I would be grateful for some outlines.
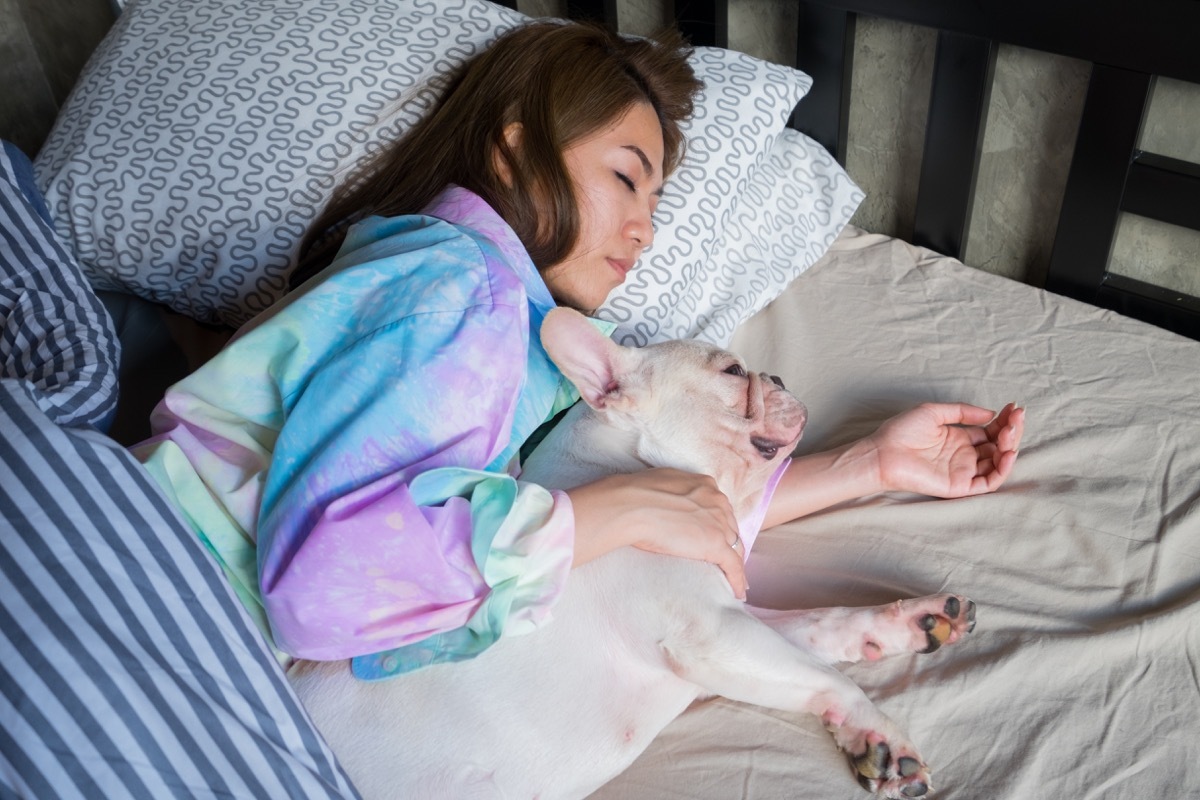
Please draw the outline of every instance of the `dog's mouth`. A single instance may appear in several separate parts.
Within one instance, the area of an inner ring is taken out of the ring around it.
[[[786,446],[786,443],[757,436],[751,436],[751,443],[755,448],[766,460],[770,460],[774,459],[782,448]]]

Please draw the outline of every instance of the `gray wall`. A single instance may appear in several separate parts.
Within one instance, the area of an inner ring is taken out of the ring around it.
[[[1089,65],[1066,58],[1004,46],[998,56],[976,197],[963,261],[973,266],[1039,286],[1043,281],[1089,73]],[[905,237],[911,233],[935,37],[931,30],[863,17],[857,31],[847,169],[869,195],[853,221],[868,230]],[[32,153],[39,147],[83,62],[113,18],[109,0],[0,0],[0,101],[0,134]],[[1111,270],[1200,296],[1200,233],[1124,214],[1113,253]],[[1200,163],[1200,86],[1160,79],[1156,87],[1142,137],[1143,148]],[[731,0],[730,47],[773,61],[791,64],[795,47],[796,10],[791,0]],[[620,28],[627,33],[646,34],[669,22],[670,0],[619,0]],[[565,0],[520,0],[519,9],[533,16],[563,15]]]
[[[58,109],[64,101],[87,58],[112,23],[114,16],[109,0],[0,0],[0,136],[15,143],[30,155],[35,154],[49,131]]]

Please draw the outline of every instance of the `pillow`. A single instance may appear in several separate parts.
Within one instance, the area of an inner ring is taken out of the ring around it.
[[[821,144],[794,129],[785,129],[774,143],[766,160],[752,172],[745,191],[733,202],[727,225],[716,241],[710,259],[683,284],[678,275],[669,294],[677,298],[677,305],[669,308],[656,331],[647,324],[629,331],[618,331],[618,336],[639,344],[669,338],[699,338],[727,348],[737,326],[771,302],[797,277],[821,257],[847,224],[866,195]]]
[[[435,96],[428,82],[462,62],[501,32],[528,18],[482,0],[434,3],[417,0],[373,0],[350,7],[339,0],[272,0],[251,4],[230,0],[183,4],[168,0],[132,1],[83,72],[37,162],[38,174],[58,225],[97,287],[128,290],[202,321],[239,325],[281,296],[303,232],[335,184],[363,152],[403,132]],[[655,256],[609,308],[612,318],[628,323],[659,320],[675,303],[669,281],[704,263],[752,167],[761,161],[811,80],[803,73],[728,50],[699,47],[692,62],[707,87],[689,127],[690,149],[658,209]],[[389,115],[400,95],[417,99]]]
[[[132,292],[201,321],[239,325],[281,296],[303,233],[339,179],[366,150],[406,129],[436,95],[430,83],[526,17],[482,0],[372,0],[348,5],[344,0],[209,0],[181,3],[176,0],[132,0],[87,64],[36,161],[37,175],[60,233],[72,246],[94,287]],[[397,97],[415,100],[398,107]]]
[[[117,403],[119,344],[111,319],[81,271],[47,222],[41,197],[31,184],[28,158],[14,146],[4,141],[0,147],[0,378],[20,380],[41,410],[60,426],[94,426],[105,431],[111,423]]]
[[[0,387],[0,468],[4,489],[0,494],[0,619],[0,728],[4,739],[1,797],[64,797],[353,798],[359,796],[307,715],[247,614],[187,523],[172,509],[155,482],[126,449],[93,430],[59,427],[43,412],[26,382],[2,377]]]
[[[683,128],[688,143],[683,161],[664,186],[664,194],[654,216],[655,240],[625,281],[597,312],[599,317],[619,324],[615,338],[626,345],[640,345],[685,334],[694,327],[683,317],[687,297],[711,282],[714,265],[711,256],[738,198],[745,190],[755,168],[764,161],[795,107],[811,86],[810,76],[792,68],[766,62],[738,52],[719,48],[697,48],[691,64],[705,87],[692,118]]]

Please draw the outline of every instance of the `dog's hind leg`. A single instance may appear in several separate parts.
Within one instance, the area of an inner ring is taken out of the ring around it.
[[[848,756],[861,784],[869,790],[887,798],[921,797],[930,789],[929,771],[913,744],[894,722],[881,712],[855,683],[814,654],[796,646],[764,624],[739,608],[725,608],[717,617],[717,624],[685,628],[678,636],[662,644],[675,672],[705,690],[731,699],[784,710],[804,711],[817,715],[831,732],[837,744]]]
[[[831,663],[842,662],[874,661],[886,656],[904,653],[930,653],[944,645],[954,643],[975,628],[975,604],[965,597],[949,594],[938,594],[879,606],[855,608],[828,608],[792,611],[780,611],[747,606],[746,610],[792,643]]]

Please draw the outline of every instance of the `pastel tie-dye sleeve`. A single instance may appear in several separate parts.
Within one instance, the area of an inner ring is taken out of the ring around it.
[[[567,495],[515,480],[507,474],[482,471],[508,443],[513,415],[525,377],[527,334],[524,308],[482,304],[463,311],[417,314],[404,318],[336,354],[311,375],[278,438],[258,525],[259,572],[264,603],[277,646],[294,656],[324,661],[401,649],[386,662],[381,655],[374,677],[430,663],[473,656],[505,633],[520,632],[545,620],[567,577],[573,556],[573,516]]]

